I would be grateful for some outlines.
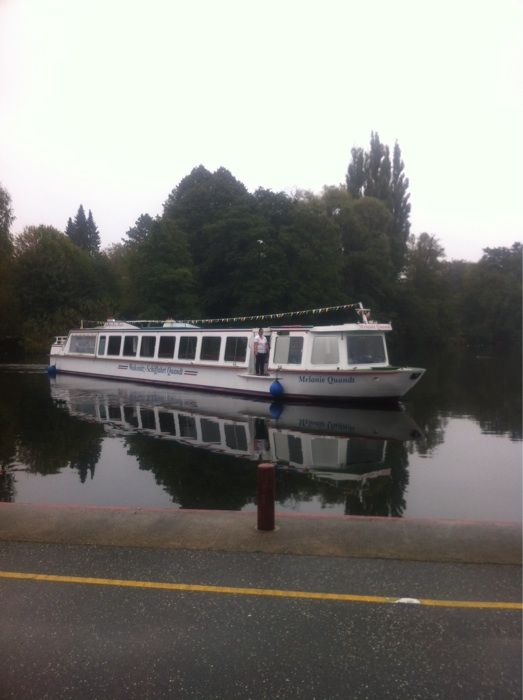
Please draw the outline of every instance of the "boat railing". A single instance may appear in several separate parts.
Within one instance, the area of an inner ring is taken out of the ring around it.
[[[56,345],[61,346],[65,345],[68,336],[56,336],[53,345]]]

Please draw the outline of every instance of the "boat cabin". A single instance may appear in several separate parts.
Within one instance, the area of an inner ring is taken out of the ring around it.
[[[63,355],[87,358],[132,360],[167,364],[233,367],[254,375],[254,360],[253,343],[256,329],[223,329],[199,328],[185,324],[166,323],[163,327],[140,328],[130,323],[109,320],[102,328],[72,330],[68,337],[57,337],[53,346]],[[268,371],[306,369],[329,372],[370,366],[377,368],[390,366],[384,333],[391,330],[390,324],[365,323],[323,327],[309,326],[286,326],[270,328],[265,333],[270,345]]]

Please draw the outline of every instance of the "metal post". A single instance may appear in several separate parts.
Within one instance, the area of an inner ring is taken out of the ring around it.
[[[257,530],[272,531],[275,527],[275,468],[273,464],[267,463],[260,463],[257,468]]]

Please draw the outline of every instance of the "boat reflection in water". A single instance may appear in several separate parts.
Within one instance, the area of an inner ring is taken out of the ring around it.
[[[107,433],[115,435],[145,434],[175,441],[182,444],[244,459],[274,462],[281,470],[297,470],[317,479],[345,489],[361,488],[368,480],[380,477],[390,477],[392,460],[386,458],[392,444],[416,439],[420,434],[416,424],[400,406],[395,409],[379,409],[330,405],[277,404],[245,398],[228,396],[220,397],[206,393],[132,384],[78,376],[58,375],[51,383],[51,393],[55,403],[64,407],[74,416],[103,424]],[[406,469],[406,459],[402,458],[402,468]]]

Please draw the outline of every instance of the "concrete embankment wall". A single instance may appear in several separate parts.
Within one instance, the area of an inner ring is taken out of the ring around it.
[[[0,505],[0,541],[12,541],[113,546],[268,553],[449,562],[507,564],[522,565],[522,529],[520,523],[498,523],[440,520],[424,520],[381,518],[308,516],[276,514],[276,530],[269,532],[257,531],[256,512],[162,510],[92,507],[46,506],[13,503]]]

